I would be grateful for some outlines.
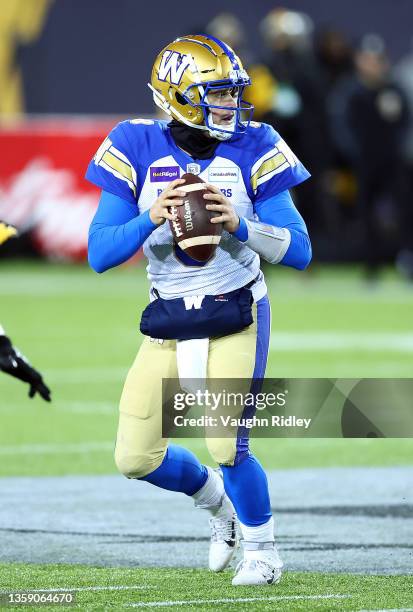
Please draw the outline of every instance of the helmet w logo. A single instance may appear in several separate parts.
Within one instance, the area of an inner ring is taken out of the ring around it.
[[[162,56],[159,68],[158,77],[160,81],[168,81],[172,84],[179,85],[180,82],[185,71],[189,66],[191,62],[191,58],[187,55],[181,54],[177,52],[169,50],[166,50]]]

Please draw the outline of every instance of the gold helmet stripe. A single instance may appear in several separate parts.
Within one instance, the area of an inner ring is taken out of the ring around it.
[[[191,38],[183,37],[184,38],[179,38],[174,42],[189,42],[194,43],[200,45],[205,48],[212,52],[215,56],[218,56],[216,52],[210,44]]]

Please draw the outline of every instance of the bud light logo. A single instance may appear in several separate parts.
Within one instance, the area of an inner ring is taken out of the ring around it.
[[[168,167],[150,167],[150,182],[169,182],[175,179],[179,178],[180,172],[179,166],[172,166]]]

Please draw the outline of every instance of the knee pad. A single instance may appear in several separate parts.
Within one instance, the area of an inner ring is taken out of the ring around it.
[[[158,468],[162,463],[165,453],[148,454],[127,454],[123,452],[116,447],[115,452],[115,462],[119,472],[129,479],[137,479],[146,476]]]
[[[218,464],[223,465],[233,466],[235,461],[236,455],[236,438],[210,438],[206,437],[206,444],[209,452],[211,456]]]

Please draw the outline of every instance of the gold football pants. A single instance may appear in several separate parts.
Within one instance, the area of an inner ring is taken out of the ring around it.
[[[115,454],[115,460],[119,471],[129,478],[142,478],[157,469],[164,459],[169,439],[162,438],[162,378],[178,378],[176,358],[176,340],[165,340],[162,344],[145,337],[126,379],[119,406],[119,421]],[[254,324],[234,335],[210,339],[207,378],[244,379],[251,381],[252,377],[263,377],[267,358],[269,333],[269,309],[268,300],[265,296],[258,304],[258,324],[257,320],[257,304],[253,305]],[[232,436],[221,438],[206,437],[206,444],[213,459],[219,464],[233,466],[236,459],[237,451],[237,432]],[[260,364],[257,371],[257,356],[258,352]],[[241,406],[241,412],[233,415],[240,418],[242,411]]]

